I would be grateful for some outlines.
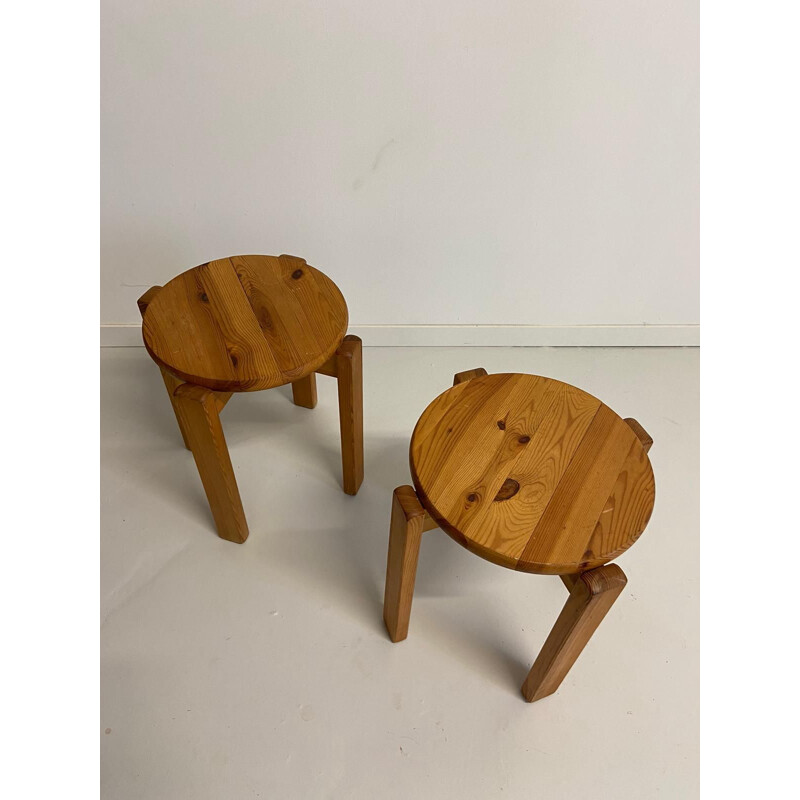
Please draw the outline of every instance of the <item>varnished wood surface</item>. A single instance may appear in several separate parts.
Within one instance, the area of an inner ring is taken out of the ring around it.
[[[183,382],[167,371],[164,367],[159,365],[159,368],[182,436],[185,447],[190,450],[189,440],[187,436],[186,425],[181,416],[179,408],[174,395],[174,391]],[[148,306],[163,287],[157,285],[149,288],[138,300],[137,304],[140,312],[143,318]]]
[[[336,362],[340,423],[343,481],[343,490],[350,495],[356,495],[364,478],[362,347],[362,341],[358,336],[347,335],[336,352]]]
[[[621,569],[617,564],[609,564],[575,577],[570,587],[570,596],[543,646],[522,687],[522,694],[528,702],[534,702],[555,692],[628,581]]]
[[[219,403],[215,393],[205,388],[183,383],[174,392],[179,418],[184,421],[188,445],[192,451],[220,538],[237,543],[243,543],[248,538],[248,527],[224,435],[219,418]]]
[[[245,255],[216,260],[184,272],[156,291],[143,297],[143,339],[148,352],[158,364],[186,382],[223,392],[250,391],[270,388],[299,380],[326,363],[334,354],[346,332],[348,317],[346,304],[338,288],[329,278],[300,258],[286,255],[277,256]]]
[[[423,412],[412,437],[410,452],[411,473],[420,501],[433,520],[459,543],[486,559],[516,570],[546,574],[576,573],[597,567],[617,557],[637,539],[650,519],[656,493],[652,469],[642,443],[630,425],[592,395],[561,381],[525,374],[495,374],[464,380],[442,394]]]
[[[310,409],[315,409],[318,400],[317,396],[316,373],[311,373],[305,377],[292,383],[293,401],[296,405]]]
[[[393,494],[390,527],[390,535],[384,598],[384,620],[392,642],[402,641],[407,637],[412,603],[421,537],[424,525],[425,513],[412,487],[407,485],[396,488]]]
[[[629,425],[641,442],[645,452],[649,452],[649,451],[653,444],[653,439],[638,421],[632,418],[626,418],[624,421]]]

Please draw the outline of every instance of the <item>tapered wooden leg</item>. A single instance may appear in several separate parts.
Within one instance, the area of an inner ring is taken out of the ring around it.
[[[317,394],[316,373],[311,373],[305,377],[292,383],[293,400],[296,405],[311,409],[315,408],[317,404]]]
[[[219,403],[213,391],[197,386],[184,383],[177,387],[174,394],[179,416],[184,421],[186,435],[198,469],[220,537],[233,542],[242,543],[248,538],[248,528],[233,470],[219,417]]]
[[[338,387],[343,476],[343,487],[346,494],[356,495],[363,480],[364,472],[363,437],[362,352],[362,342],[358,336],[348,335],[343,340],[336,353],[336,367]]]
[[[533,702],[549,695],[556,691],[600,623],[626,584],[627,580],[621,568],[613,563],[580,574],[571,589],[569,598],[541,650],[522,687],[522,694],[528,702]]]
[[[173,395],[174,390],[183,382],[174,376],[163,368],[159,366],[170,400],[185,446],[190,450],[190,446],[187,437],[184,423],[180,415]],[[157,285],[151,287],[138,299],[137,304],[141,315],[143,319],[148,306],[153,300],[163,287]]]
[[[407,636],[421,539],[425,513],[412,486],[400,486],[393,493],[384,605],[384,620],[392,642],[403,641]]]
[[[185,422],[183,421],[179,407],[174,394],[177,387],[183,383],[177,378],[160,366],[161,374],[180,430],[184,444],[187,449],[191,449],[189,439],[187,435]]]

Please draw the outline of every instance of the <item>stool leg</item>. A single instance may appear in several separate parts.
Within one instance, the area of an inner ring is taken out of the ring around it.
[[[393,493],[383,617],[392,642],[402,641],[407,637],[421,538],[425,513],[412,486],[400,486]]]
[[[173,393],[181,381],[163,368],[159,366],[178,424],[186,448],[190,449],[185,429],[185,425],[180,416]],[[149,288],[136,302],[143,319],[149,305],[160,291],[163,287],[157,285]]]
[[[199,386],[184,383],[176,388],[174,395],[179,415],[184,421],[186,434],[199,472],[220,537],[236,543],[243,543],[248,535],[248,528],[228,451],[219,417],[219,404],[214,392]]]
[[[358,491],[364,475],[363,434],[362,352],[362,343],[360,337],[349,335],[344,338],[335,355],[338,387],[343,477],[343,488],[346,494],[355,495]]]
[[[310,409],[314,409],[317,404],[317,396],[316,373],[311,373],[305,377],[292,383],[293,400],[296,405]]]
[[[572,574],[568,574],[560,575],[559,577],[564,584],[567,590],[571,591],[575,584],[580,578],[579,572]]]
[[[568,600],[543,646],[522,687],[522,694],[528,702],[534,702],[555,692],[626,584],[627,580],[622,570],[615,564],[610,564],[582,573],[574,582]]]
[[[189,439],[187,435],[186,426],[182,419],[178,404],[174,395],[175,390],[183,383],[178,379],[162,367],[159,366],[162,376],[183,440],[184,444],[187,449],[191,450]]]

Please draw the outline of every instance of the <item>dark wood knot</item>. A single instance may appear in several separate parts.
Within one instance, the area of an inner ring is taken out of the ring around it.
[[[509,499],[518,493],[520,486],[519,482],[513,479],[509,478],[504,481],[504,482],[499,491],[494,499],[494,502],[501,502]]]
[[[298,280],[303,274],[303,270],[298,268],[292,273],[291,277],[296,280]]]
[[[475,493],[473,492],[469,494],[468,493],[467,498],[466,498],[468,502],[473,503],[477,501],[479,496]]]
[[[236,367],[238,366],[238,357],[232,354],[230,356],[230,360],[233,366]]]
[[[532,438],[528,435],[524,435],[519,437],[518,442],[521,444],[526,444],[530,442],[530,438]]]
[[[498,420],[497,422],[497,426],[500,430],[504,430],[506,429],[506,425],[504,420]]]
[[[201,292],[199,296],[201,301],[207,303],[209,302],[209,298],[205,292]]]

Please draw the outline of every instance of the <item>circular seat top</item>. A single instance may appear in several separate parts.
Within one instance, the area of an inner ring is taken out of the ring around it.
[[[272,388],[295,381],[315,371],[332,356],[346,333],[348,318],[346,303],[337,286],[323,273],[294,256],[245,255],[221,259],[198,266],[177,276],[161,288],[145,310],[142,329],[145,346],[154,360],[181,379],[216,391],[249,391]]]
[[[410,467],[415,488],[424,507],[437,524],[464,547],[493,562],[516,570],[545,574],[565,574],[590,569],[611,561],[634,543],[648,523],[655,500],[655,483],[650,461],[639,438],[623,419],[592,395],[563,382],[528,374],[491,374],[465,381],[445,391],[426,408],[415,427],[410,446]]]

